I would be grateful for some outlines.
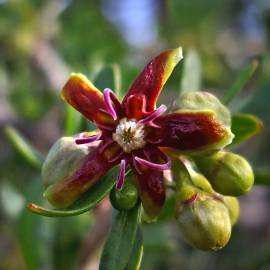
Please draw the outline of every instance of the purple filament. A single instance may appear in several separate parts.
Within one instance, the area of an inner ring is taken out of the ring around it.
[[[111,95],[114,95],[113,91],[111,89],[107,88],[106,88],[103,93],[104,95],[104,100],[106,108],[108,113],[112,116],[113,120],[116,120],[117,118],[117,114],[114,108],[113,103],[111,97]]]
[[[84,144],[91,143],[95,141],[99,140],[102,134],[103,133],[98,133],[98,134],[91,136],[84,136],[80,138],[76,139],[75,138],[75,143],[78,144]]]
[[[154,124],[153,123],[153,121],[161,115],[167,110],[167,107],[165,105],[161,105],[161,106],[150,114],[150,115],[143,119],[139,121],[140,124],[147,125],[152,125],[158,126]]]
[[[116,189],[121,190],[124,184],[125,176],[126,167],[126,163],[125,159],[122,159],[120,164],[120,168],[116,184]]]
[[[162,164],[160,164],[154,163],[144,159],[140,158],[136,156],[134,157],[135,161],[142,165],[143,165],[151,169],[155,170],[159,170],[161,171],[170,169],[171,165],[171,162],[166,155],[164,155],[166,158],[166,162]]]

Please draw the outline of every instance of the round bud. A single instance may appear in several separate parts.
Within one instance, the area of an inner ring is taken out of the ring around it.
[[[184,239],[193,246],[201,250],[212,251],[218,250],[222,248],[226,245],[229,240],[231,233],[231,224],[229,214],[227,209],[223,202],[213,198],[210,197],[202,199],[199,198],[187,204],[182,204],[177,210],[177,221]]]
[[[42,174],[43,182],[46,187],[54,183],[61,181],[74,172],[78,168],[79,164],[85,157],[89,152],[89,147],[85,145],[80,145],[76,144],[73,137],[62,137],[57,140],[51,148],[43,164],[42,169]]]
[[[203,173],[211,183],[215,191],[224,195],[233,196],[238,196],[242,195],[246,193],[250,190],[253,185],[254,181],[254,177],[252,169],[250,165],[245,158],[239,155],[233,153],[221,151],[209,156],[203,157],[196,160],[197,165]]]
[[[237,221],[239,217],[240,211],[240,207],[238,199],[234,197],[230,196],[224,196],[223,199],[224,203],[227,208],[228,209],[231,222],[232,227]]]
[[[126,182],[121,190],[117,190],[115,186],[110,193],[110,200],[114,208],[120,210],[127,210],[131,209],[136,205],[138,198],[138,193],[137,189],[132,183]]]

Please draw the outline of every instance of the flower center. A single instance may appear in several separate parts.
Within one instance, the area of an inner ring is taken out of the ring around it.
[[[125,152],[129,153],[133,150],[142,148],[145,144],[146,143],[144,139],[144,125],[140,124],[133,119],[122,118],[124,119],[121,119],[117,127],[115,132],[112,136],[114,141],[115,141],[122,147]]]

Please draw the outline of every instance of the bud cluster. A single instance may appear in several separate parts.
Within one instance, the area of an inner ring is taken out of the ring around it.
[[[214,151],[188,157],[180,155],[174,156],[175,160],[173,168],[174,179],[176,182],[177,199],[176,197],[176,218],[183,237],[187,242],[198,249],[212,251],[223,248],[229,241],[232,227],[238,220],[240,209],[237,197],[246,193],[252,188],[254,181],[254,176],[251,166],[245,158],[237,154],[222,149]],[[197,109],[201,109],[205,107],[212,109],[220,120],[230,128],[230,113],[217,99],[210,95],[201,92],[187,94],[182,103],[183,108],[191,110]]]

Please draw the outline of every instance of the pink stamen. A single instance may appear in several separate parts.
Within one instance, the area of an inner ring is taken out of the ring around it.
[[[116,184],[116,189],[121,190],[123,186],[125,178],[126,164],[126,163],[125,159],[122,159],[120,164],[120,168]]]
[[[164,113],[167,109],[168,108],[164,105],[161,105],[161,106],[150,114],[150,115],[143,119],[139,121],[140,124],[147,125],[151,125],[155,127],[160,127],[160,126],[153,123],[154,120]]]
[[[154,163],[144,159],[140,158],[136,156],[135,155],[134,160],[140,164],[145,166],[151,169],[155,170],[159,170],[161,171],[170,169],[171,165],[171,161],[169,159],[166,155],[163,156],[166,158],[165,163],[161,164]]]
[[[95,141],[99,140],[102,135],[102,133],[98,133],[98,134],[91,136],[83,136],[76,139],[75,138],[75,143],[78,144],[84,144],[91,143]]]
[[[112,90],[108,88],[106,88],[103,93],[104,95],[104,99],[106,108],[109,114],[112,116],[113,120],[116,120],[117,118],[117,114],[113,105],[113,102],[111,96],[112,95],[116,98]]]

